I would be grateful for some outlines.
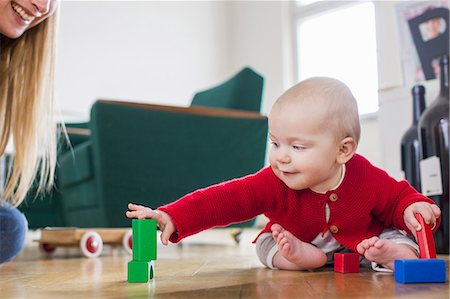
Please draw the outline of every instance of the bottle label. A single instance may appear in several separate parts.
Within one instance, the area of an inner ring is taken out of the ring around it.
[[[440,160],[437,156],[433,156],[420,161],[420,165],[421,183],[422,193],[426,196],[442,195],[443,193],[442,178],[441,173]]]

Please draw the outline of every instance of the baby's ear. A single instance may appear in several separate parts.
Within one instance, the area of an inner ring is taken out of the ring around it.
[[[351,137],[347,137],[343,139],[342,139],[339,144],[339,150],[337,159],[337,163],[344,164],[352,158],[356,151],[357,145],[356,141]]]

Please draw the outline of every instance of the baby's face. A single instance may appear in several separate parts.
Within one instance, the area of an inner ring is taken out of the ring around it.
[[[271,141],[271,146],[269,158],[271,167],[276,175],[291,189],[298,190],[310,188],[318,192],[324,192],[335,186],[340,178],[341,165],[336,160],[339,150],[339,143],[333,134],[336,133],[327,122],[326,109],[321,109],[312,102],[306,102],[300,103],[291,101],[275,104],[269,116],[269,137]]]

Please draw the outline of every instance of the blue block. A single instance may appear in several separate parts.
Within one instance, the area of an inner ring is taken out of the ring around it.
[[[394,277],[396,282],[405,283],[442,283],[446,282],[446,264],[444,260],[438,259],[412,259],[408,260],[394,260]]]

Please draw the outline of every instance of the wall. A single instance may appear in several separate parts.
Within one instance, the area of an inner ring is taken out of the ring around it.
[[[293,44],[292,37],[293,31],[291,11],[293,11],[291,3],[284,1],[234,1],[230,3],[229,20],[230,39],[229,52],[230,64],[236,67],[243,64],[248,64],[256,66],[266,76],[263,106],[263,112],[268,113],[273,103],[283,91],[289,87],[294,83],[293,72],[294,65],[292,59],[293,54],[290,50]]]
[[[246,65],[251,66],[265,77],[262,112],[267,114],[273,102],[292,81],[291,70],[291,55],[286,55],[286,49],[290,49],[291,28],[288,2],[266,1],[196,1],[146,1],[142,2],[108,1],[70,1],[61,3],[58,58],[57,65],[57,94],[65,119],[88,119],[89,109],[95,99],[102,97],[134,100],[172,105],[188,106],[195,91],[210,87],[226,79]]]
[[[90,106],[99,97],[143,101],[164,104],[185,106],[189,105],[194,92],[212,86],[238,70],[238,66],[232,68],[228,66],[228,50],[227,7],[224,2],[169,2],[89,1],[65,1],[61,2],[57,66],[57,95],[65,119],[88,119]]]

